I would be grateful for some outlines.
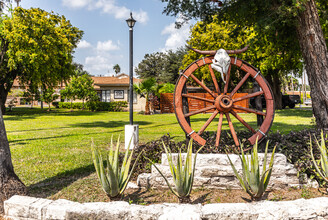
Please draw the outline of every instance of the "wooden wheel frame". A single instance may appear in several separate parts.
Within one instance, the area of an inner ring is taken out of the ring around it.
[[[212,121],[218,116],[218,124],[215,147],[219,145],[222,130],[223,116],[227,119],[230,130],[236,146],[240,146],[240,144],[230,117],[230,113],[232,115],[249,130],[254,134],[248,138],[249,143],[254,145],[257,139],[260,141],[267,135],[273,122],[275,105],[272,90],[265,79],[260,72],[260,71],[246,62],[236,57],[230,57],[231,60],[229,69],[226,78],[226,82],[222,92],[220,88],[214,72],[211,66],[212,62],[213,56],[207,56],[209,57],[204,57],[192,63],[181,73],[176,85],[174,95],[174,108],[177,119],[185,134],[201,145],[206,145],[206,140],[201,137],[202,134]],[[235,102],[263,95],[264,95],[266,106],[266,112],[259,111],[254,109],[243,107],[235,104]],[[190,116],[202,113],[213,109],[214,111],[206,122],[197,133],[191,126],[187,121]],[[246,112],[264,116],[264,119],[262,124],[257,131],[246,122],[242,118],[235,110],[242,110]],[[261,90],[238,98],[232,98],[246,81],[251,76],[258,84]],[[215,89],[215,91],[212,91],[193,74],[196,70],[205,65],[209,68]],[[190,78],[207,92],[213,98],[211,99],[203,98],[191,95],[185,92],[186,84],[189,78]],[[242,70],[246,73],[241,80],[230,93],[228,93],[231,65],[235,66]],[[211,103],[213,105],[191,112],[187,112],[183,105],[189,99],[195,99]]]

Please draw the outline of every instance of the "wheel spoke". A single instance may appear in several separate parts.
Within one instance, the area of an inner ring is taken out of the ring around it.
[[[193,115],[205,112],[216,108],[215,105],[213,105],[208,107],[195,111],[185,114],[184,113],[184,117],[188,117]]]
[[[224,88],[224,94],[226,94],[228,90],[228,87],[230,79],[231,63],[230,65],[226,76],[226,82]]]
[[[231,110],[231,114],[237,119],[247,128],[253,133],[255,134],[256,132],[252,127],[239,116],[235,111]]]
[[[215,76],[214,72],[211,66],[212,65],[208,65],[211,75],[215,88],[217,93],[220,94],[221,93],[219,87],[218,83]]]
[[[257,91],[259,92],[252,93],[245,96],[234,99],[233,98],[233,102],[237,102],[242,100],[247,99],[261,95],[265,92],[262,91]]]
[[[237,85],[232,92],[231,92],[229,96],[232,97],[238,90],[245,82],[250,75],[249,71]]]
[[[235,143],[237,147],[238,145],[239,147],[239,143],[238,138],[234,129],[231,119],[229,115],[229,113],[225,113],[230,129],[232,135]]]
[[[218,96],[214,93],[206,86],[200,81],[192,74],[189,76],[198,84],[205,90],[213,97],[215,98]]]
[[[200,97],[187,94],[182,94],[183,97],[195,99],[201,100],[206,102],[215,103],[215,100],[212,100]]]
[[[219,145],[221,133],[222,127],[223,117],[223,113],[220,113],[220,115],[219,120],[217,133],[216,138],[215,146],[218,147]]]
[[[219,112],[220,111],[216,110],[215,111],[211,116],[202,127],[198,132],[198,135],[201,135],[213,120],[217,115]]]
[[[234,104],[232,108],[242,110],[250,113],[254,113],[258,115],[261,115],[266,116],[266,112],[265,114],[264,112],[252,109],[243,107],[241,106],[235,105]]]

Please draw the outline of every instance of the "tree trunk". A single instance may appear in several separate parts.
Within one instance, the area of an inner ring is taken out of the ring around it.
[[[318,14],[314,0],[309,0],[305,5],[305,11],[301,12],[298,16],[298,23],[297,30],[298,38],[304,61],[306,65],[306,71],[308,75],[309,82],[311,89],[312,106],[314,115],[316,119],[317,127],[321,129],[328,128],[328,61],[328,57],[327,48],[325,40],[319,20]]]
[[[272,70],[269,75],[266,76],[266,78],[271,87],[274,96],[275,102],[275,109],[282,109],[282,100],[281,85],[281,81],[278,74],[279,70]]]
[[[25,186],[18,177],[15,173],[11,159],[11,155],[10,151],[9,144],[7,137],[4,123],[3,118],[1,111],[0,112],[0,211],[2,214],[3,210],[3,201],[10,198],[12,196],[17,194],[24,195],[25,195],[27,191]]]
[[[6,88],[5,90],[4,85],[1,85],[0,88],[0,106],[2,113],[2,115],[4,115],[6,111],[5,105],[7,98],[8,92],[6,92]]]
[[[146,102],[145,111],[145,115],[149,115],[150,113],[150,109],[148,97],[146,97]]]

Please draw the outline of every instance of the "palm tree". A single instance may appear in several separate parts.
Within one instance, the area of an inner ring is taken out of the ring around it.
[[[154,93],[156,89],[156,79],[154,78],[149,78],[142,81],[142,82],[138,84],[134,84],[133,86],[134,90],[137,94],[145,97],[146,99],[145,113],[146,115],[150,114],[149,99],[150,94]]]
[[[117,64],[113,66],[113,70],[115,71],[116,75],[121,71],[120,66]]]
[[[21,0],[15,0],[16,4],[17,2],[17,7],[19,7],[19,4]]]

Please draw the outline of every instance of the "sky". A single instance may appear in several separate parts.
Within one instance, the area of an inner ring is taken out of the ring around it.
[[[40,8],[48,12],[52,11],[60,15],[64,15],[74,26],[84,31],[83,37],[74,53],[74,61],[83,65],[85,69],[92,75],[114,75],[113,65],[118,64],[121,68],[121,73],[129,73],[129,29],[125,20],[130,17],[130,12],[133,12],[133,18],[137,21],[133,29],[134,41],[133,40],[134,47],[133,52],[134,56],[133,63],[135,68],[140,63],[146,54],[162,51],[162,52],[170,49],[175,50],[179,47],[185,45],[189,35],[190,25],[185,25],[180,30],[175,29],[174,23],[178,18],[173,17],[162,14],[165,4],[158,0],[22,0],[20,6],[24,8]]]

